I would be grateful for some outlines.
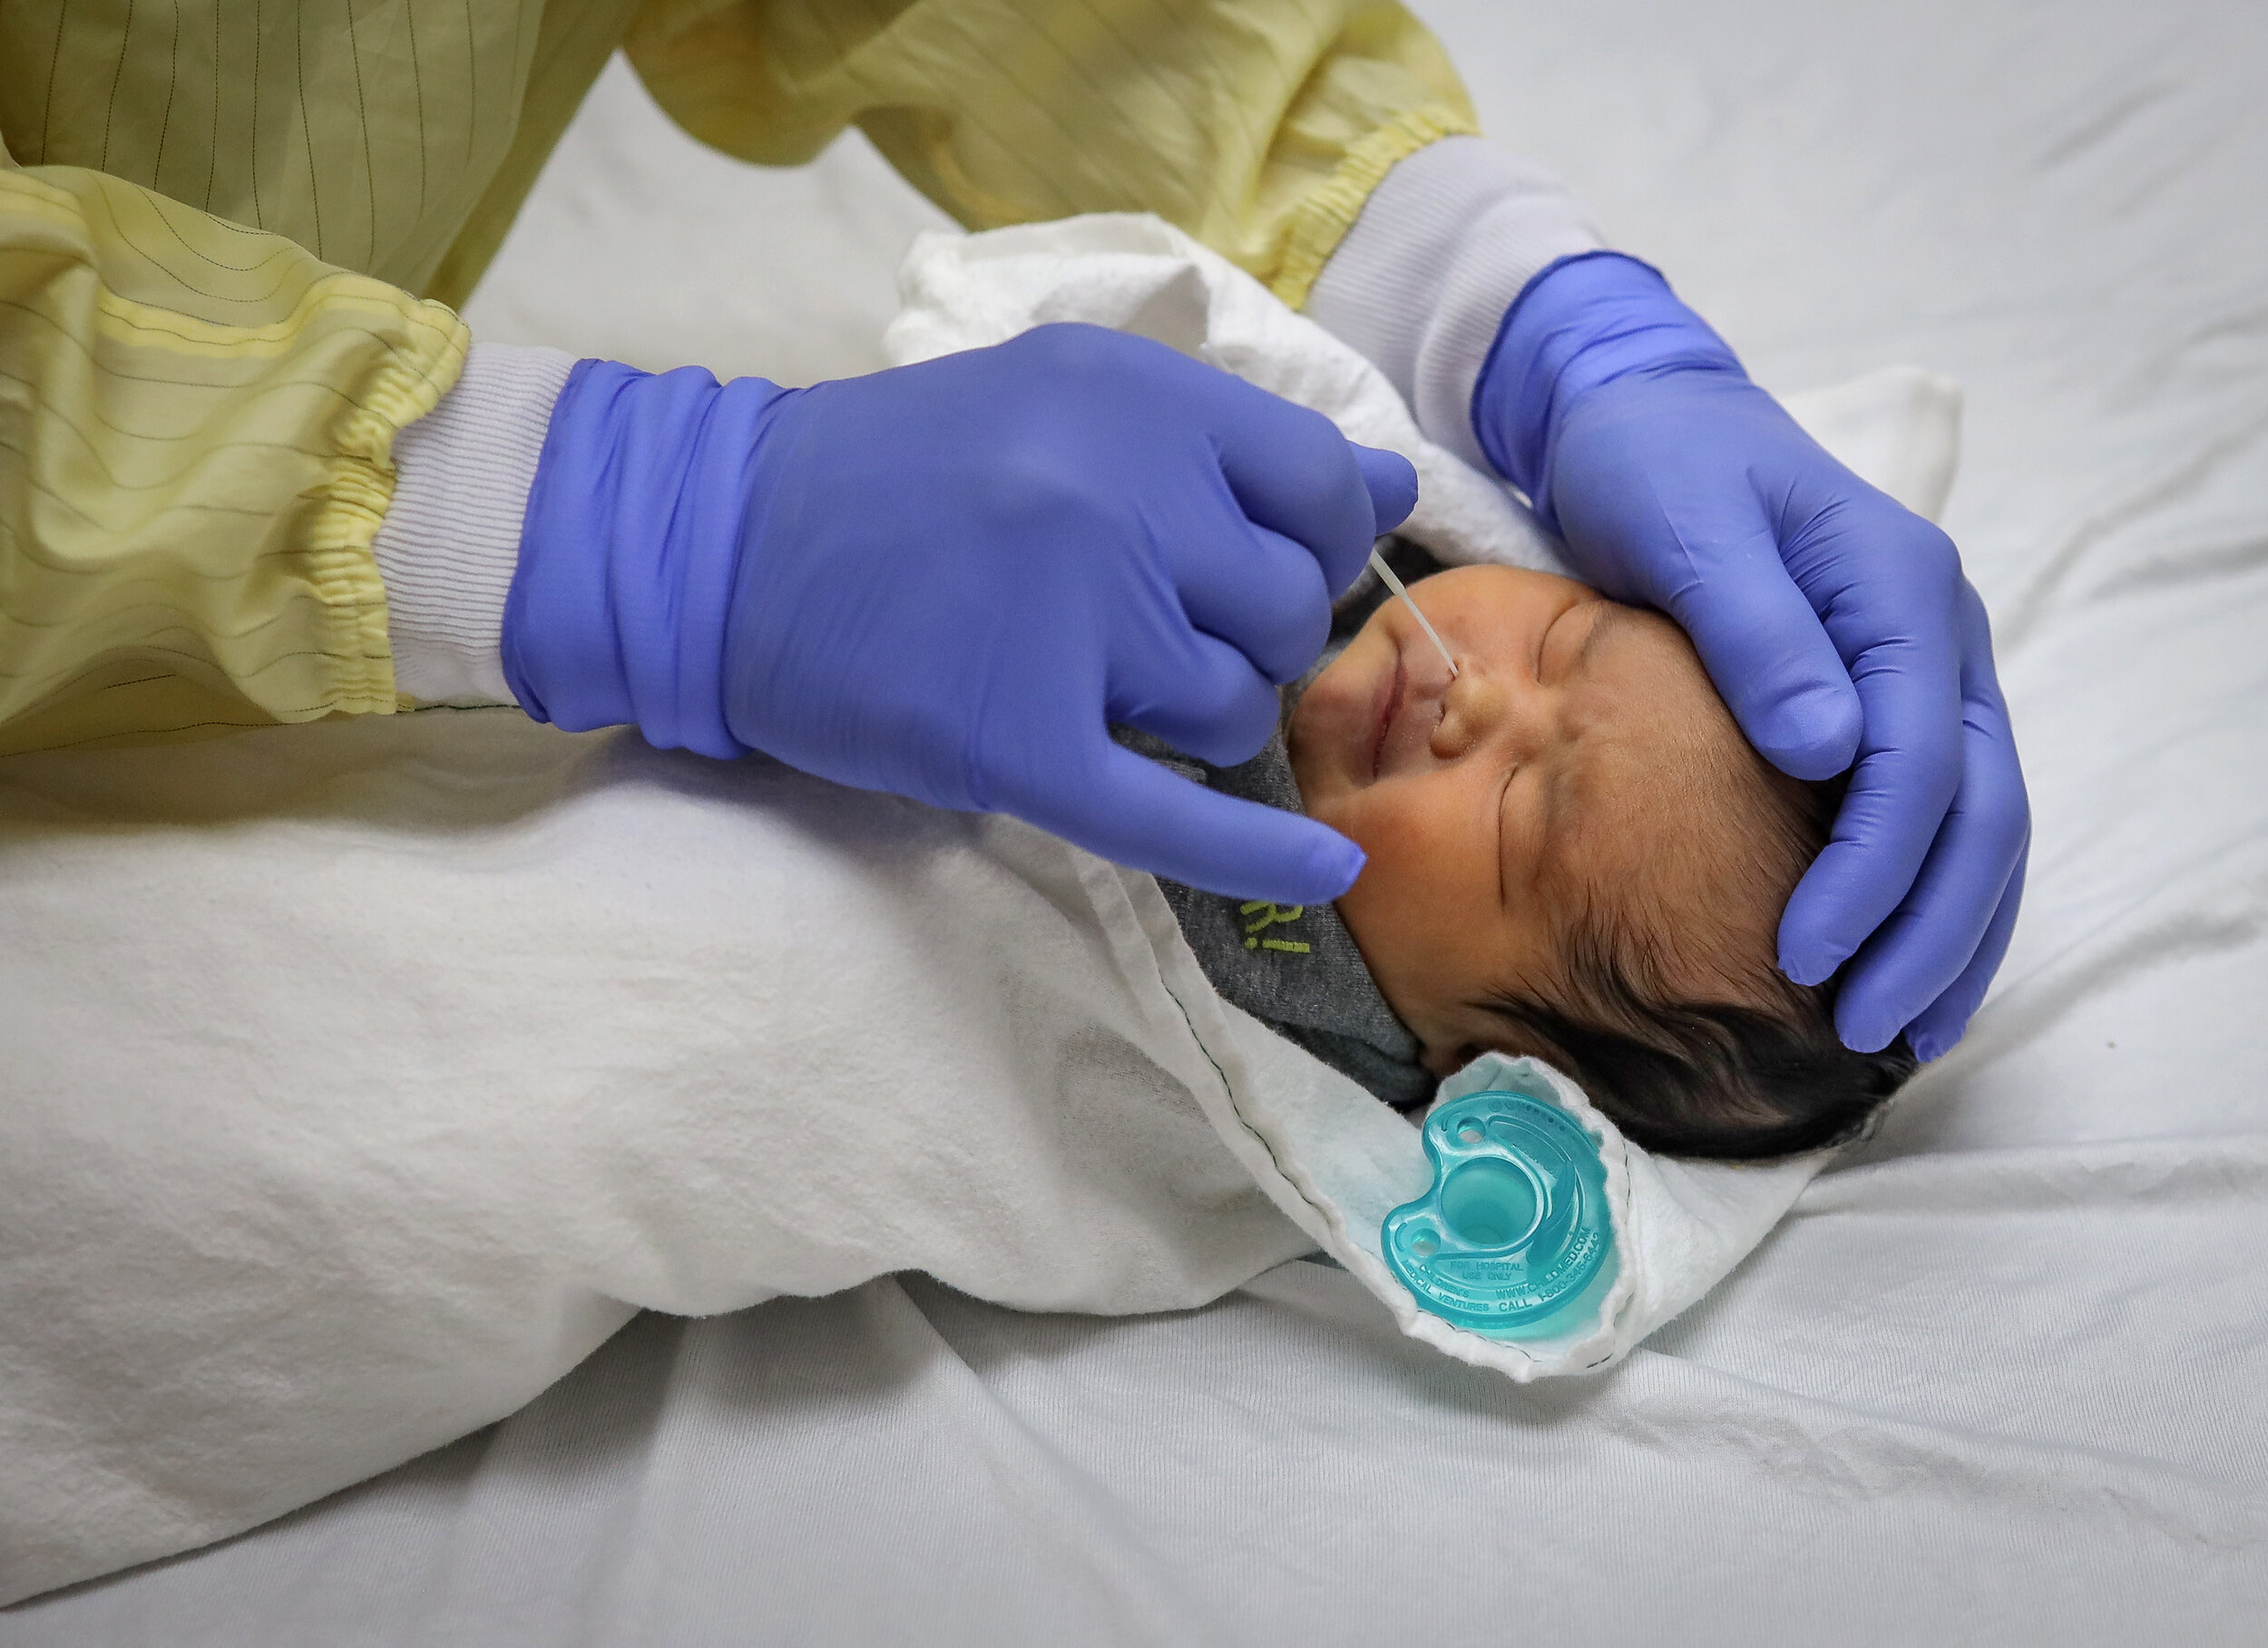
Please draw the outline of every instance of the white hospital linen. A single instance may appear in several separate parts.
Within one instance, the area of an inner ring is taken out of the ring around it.
[[[703,1315],[917,1269],[986,1299],[1030,1309],[1141,1312],[1198,1306],[1313,1243],[1334,1254],[1427,1343],[1520,1379],[1607,1366],[1722,1277],[1785,1209],[1823,1156],[1761,1167],[1647,1162],[1568,1085],[1535,1076],[1602,1139],[1621,1272],[1596,1321],[1546,1344],[1491,1341],[1419,1311],[1377,1254],[1378,1223],[1431,1177],[1408,1123],[1212,992],[1153,883],[1010,820],[954,814],[820,783],[761,759],[731,765],[651,751],[632,736],[562,735],[505,712],[260,733],[213,747],[21,759],[0,775],[0,992],[33,1025],[14,1059],[0,1262],[0,1598],[12,1598],[233,1533],[503,1417],[566,1371],[640,1308]],[[1417,531],[1450,560],[1539,559],[1543,541],[1501,492],[1423,441],[1377,370],[1162,223],[1114,218],[921,244],[910,260],[899,353],[965,346],[972,316],[1012,333],[1041,318],[1136,319],[1420,461],[1431,492]]]
[[[761,759],[729,765],[653,751],[631,734],[563,735],[504,710],[297,729],[93,764],[31,759],[0,774],[0,992],[27,1027],[12,1053],[0,1254],[0,1593],[9,1597],[230,1533],[419,1453],[522,1406],[643,1307],[699,1315],[915,1268],[1025,1309],[1140,1311],[1196,1306],[1308,1245],[1219,1146],[1190,1088],[1218,1082],[1160,970],[1178,962],[1185,996],[1203,988],[1155,885],[1021,824],[840,789]],[[1404,1124],[1364,1095],[1382,1130]]]
[[[2038,6],[1931,0],[1892,8],[1421,0],[1473,84],[1490,129],[1568,175],[1619,241],[1658,261],[1772,385],[1821,384],[1911,358],[1955,373],[1970,394],[1963,477],[1947,519],[1995,613],[2040,828],[2018,948],[1968,1047],[1923,1078],[1875,1146],[1826,1175],[1733,1278],[1607,1379],[1516,1386],[1403,1339],[1351,1276],[1295,1261],[1201,1312],[1119,1319],[1019,1314],[912,1279],[701,1321],[648,1315],[503,1425],[219,1548],[0,1613],[4,1647],[451,1644],[451,1648],[704,1648],[718,1643],[1503,1643],[1509,1634],[1703,1648],[1906,1648],[1918,1642],[2253,1648],[2268,1609],[2268,1179],[2260,1004],[2268,995],[2268,560],[2255,552],[2268,512],[2268,217],[2235,209],[2268,173],[2268,11],[2209,0]],[[484,336],[787,377],[873,366],[904,243],[935,216],[853,141],[805,173],[740,170],[666,128],[618,64],[563,149],[472,317]],[[816,226],[822,249],[766,232],[788,214]]]

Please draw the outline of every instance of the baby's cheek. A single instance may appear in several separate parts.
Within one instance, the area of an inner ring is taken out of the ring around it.
[[[1444,852],[1438,819],[1394,792],[1403,787],[1390,783],[1374,785],[1344,798],[1315,815],[1363,846],[1368,861],[1355,888],[1368,896],[1382,896],[1391,890],[1400,900],[1430,902],[1431,889],[1449,854]]]
[[[1477,873],[1471,850],[1445,829],[1439,809],[1395,804],[1385,785],[1365,792],[1324,820],[1358,842],[1368,856],[1364,870],[1337,907],[1387,998],[1414,1028],[1430,1009],[1453,1007],[1460,1000],[1477,932],[1498,904],[1494,880]]]

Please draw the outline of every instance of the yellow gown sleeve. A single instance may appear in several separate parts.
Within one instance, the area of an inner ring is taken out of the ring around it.
[[[461,370],[467,330],[447,307],[324,263],[289,240],[229,223],[101,172],[71,166],[20,168],[0,149],[0,754],[395,708],[384,594],[370,545],[391,493],[394,433],[431,408]]]
[[[632,63],[660,104],[694,136],[742,159],[770,164],[800,164],[855,122],[904,175],[972,229],[1091,211],[1154,211],[1238,263],[1296,307],[1374,184],[1396,161],[1442,136],[1477,130],[1464,90],[1434,38],[1399,5],[1374,0],[644,0],[624,44]]]
[[[429,0],[395,39],[391,12],[296,34],[291,54],[260,54],[261,16],[190,0],[112,32],[107,13],[64,5],[0,8],[0,128],[36,144],[39,166],[19,167],[0,144],[0,754],[395,707],[383,593],[369,548],[390,494],[393,432],[432,407],[460,370],[467,336],[450,310],[400,288],[454,297],[469,291],[548,151],[628,19],[630,56],[662,104],[696,136],[752,161],[800,163],[855,122],[909,179],[973,228],[1107,210],[1152,210],[1202,238],[1297,303],[1380,176],[1409,151],[1474,123],[1461,87],[1430,34],[1388,0]]]

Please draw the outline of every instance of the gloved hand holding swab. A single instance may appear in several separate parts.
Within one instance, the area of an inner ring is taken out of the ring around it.
[[[1296,904],[1335,899],[1361,872],[1362,850],[1323,824],[1204,791],[1110,743],[1110,725],[1132,725],[1208,762],[1242,762],[1264,746],[1277,720],[1276,689],[1313,664],[1328,636],[1331,601],[1415,502],[1416,473],[1404,457],[1351,444],[1327,418],[1146,339],[1087,326],[1054,325],[997,346],[802,390],[683,368],[657,377],[604,360],[582,362],[558,399],[529,502],[502,645],[507,682],[529,713],[572,729],[635,723],[653,743],[729,758],[758,749],[814,775],[953,809],[1011,813],[1103,856],[1214,891]]]

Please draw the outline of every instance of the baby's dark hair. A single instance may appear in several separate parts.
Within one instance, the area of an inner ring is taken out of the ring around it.
[[[1846,1048],[1834,1027],[1833,1009],[1841,972],[1816,987],[1797,986],[1771,968],[1751,980],[1749,993],[1770,1006],[1681,998],[1637,974],[1630,961],[1648,953],[1622,922],[1594,913],[1579,922],[1561,949],[1561,978],[1552,997],[1505,994],[1482,1003],[1509,1030],[1510,1044],[1544,1058],[1581,1083],[1594,1104],[1631,1139],[1649,1150],[1678,1156],[1743,1159],[1774,1157],[1843,1142],[1858,1136],[1919,1064],[1902,1036],[1878,1053]],[[1776,779],[1778,841],[1789,886],[1824,846],[1846,780],[1804,785]]]

